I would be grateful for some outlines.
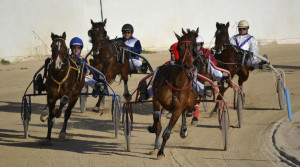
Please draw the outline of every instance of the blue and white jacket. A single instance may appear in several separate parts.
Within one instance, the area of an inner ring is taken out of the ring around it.
[[[134,52],[138,54],[141,54],[142,50],[142,47],[140,42],[137,38],[133,37],[131,37],[131,38],[127,40],[126,38],[122,37],[123,38],[119,38],[117,39],[123,41],[126,45],[128,49],[129,50]],[[139,57],[133,54],[131,54],[132,58],[137,59],[139,59]]]
[[[230,43],[233,45],[235,45],[244,50],[250,51],[253,52],[254,55],[259,55],[258,43],[257,43],[256,39],[252,36],[248,34],[244,35],[241,35],[237,34],[230,38]]]

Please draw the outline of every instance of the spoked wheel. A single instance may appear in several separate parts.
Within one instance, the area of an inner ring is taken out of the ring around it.
[[[281,74],[277,79],[277,87],[278,97],[280,109],[283,110],[285,107],[285,91],[284,84],[284,80]]]
[[[80,105],[81,113],[84,113],[86,111],[86,107],[87,99],[88,95],[80,95]],[[85,85],[83,88],[81,93],[88,93],[88,86]]]
[[[120,102],[118,96],[113,97],[116,98],[113,101],[112,109],[112,113],[113,119],[112,119],[114,124],[115,136],[115,138],[118,138],[118,134],[120,126],[120,113],[121,115],[120,108]]]
[[[241,128],[242,120],[242,115],[243,101],[241,90],[239,88],[237,96],[237,109],[238,123],[238,127]]]
[[[228,135],[229,128],[228,121],[228,114],[225,107],[223,107],[223,112],[221,114],[221,129],[223,140],[224,151],[228,150],[227,149]]]
[[[28,129],[30,120],[31,112],[30,113],[31,108],[29,103],[28,102],[26,97],[24,95],[22,103],[21,116],[23,124],[24,130],[24,137],[27,138],[28,138]]]
[[[127,151],[130,152],[130,148],[131,136],[131,125],[129,115],[129,111],[128,106],[125,106],[125,120],[124,129],[124,133],[126,141]]]

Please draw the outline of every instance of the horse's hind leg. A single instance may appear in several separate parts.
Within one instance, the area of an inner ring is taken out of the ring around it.
[[[50,142],[51,140],[51,136],[52,128],[54,124],[54,118],[55,108],[55,104],[56,100],[54,99],[48,99],[47,102],[48,100],[49,113],[48,122],[47,120],[48,130],[46,140],[46,142]]]
[[[128,88],[128,83],[127,85],[128,81],[128,78],[126,81],[124,78],[124,94],[123,95],[125,99],[128,99],[130,96]]]
[[[186,117],[186,111],[182,112],[182,124],[180,134],[181,138],[186,138],[188,134],[187,132]]]
[[[166,144],[166,143],[169,138],[170,137],[172,128],[174,127],[181,113],[181,111],[179,110],[175,110],[173,113],[168,125],[164,131],[162,135],[163,141],[160,149],[157,155],[158,160],[159,159],[164,158],[165,154],[164,156],[164,148]]]
[[[61,130],[59,136],[60,139],[65,139],[66,135],[66,131],[68,120],[70,117],[72,110],[72,109],[75,105],[77,101],[78,98],[75,99],[70,102],[69,103],[67,108],[65,112],[64,118],[64,122]]]

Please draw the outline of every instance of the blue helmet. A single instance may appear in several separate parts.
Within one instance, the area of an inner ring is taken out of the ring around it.
[[[83,41],[78,37],[74,37],[70,42],[70,47],[73,45],[79,45],[83,47],[84,45],[83,46]]]

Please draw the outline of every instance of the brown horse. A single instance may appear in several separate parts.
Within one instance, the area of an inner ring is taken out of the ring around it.
[[[124,82],[124,94],[123,94],[125,98],[130,97],[127,82],[128,82],[129,66],[129,59],[128,61],[129,56],[127,52],[123,52],[123,50],[119,50],[120,46],[124,48],[127,46],[122,42],[117,43],[113,41],[108,39],[106,29],[105,31],[106,18],[103,22],[94,23],[92,19],[91,21],[92,27],[88,34],[91,38],[91,42],[93,46],[93,54],[94,60],[91,64],[105,75],[106,80],[108,83],[112,83],[117,75],[121,75],[121,78]],[[104,96],[100,96],[99,100],[96,106],[99,106],[101,100]]]
[[[70,118],[72,108],[73,108],[77,101],[79,95],[84,85],[85,72],[84,71],[81,80],[77,82],[78,69],[75,62],[69,58],[67,47],[65,42],[66,36],[64,32],[61,37],[52,33],[51,35],[52,41],[51,47],[52,49],[52,58],[51,56],[52,61],[49,65],[49,72],[46,81],[45,85],[47,93],[47,104],[49,108],[48,127],[48,131],[47,135],[46,142],[51,142],[51,132],[54,122],[54,117],[59,118],[62,112],[62,108],[68,103],[68,106],[65,112],[63,126],[59,135],[60,138],[65,138],[68,119]],[[60,99],[60,105],[58,109],[55,109],[55,104],[58,99]]]
[[[223,68],[229,71],[230,71],[232,77],[233,77],[237,74],[239,76],[238,83],[241,89],[242,89],[243,85],[243,81],[244,82],[248,79],[249,75],[249,70],[246,64],[245,65],[246,61],[242,65],[243,60],[243,56],[240,49],[236,46],[230,44],[230,41],[228,32],[229,22],[225,25],[226,24],[219,24],[217,21],[216,25],[217,31],[216,29],[215,36],[215,48],[216,52],[215,57],[218,61],[218,67]],[[228,87],[220,87],[220,94],[223,96]],[[216,105],[213,111],[214,112],[216,112],[218,108],[218,103],[216,103]],[[220,95],[219,97],[218,95],[217,99],[221,99]]]
[[[178,42],[179,60],[177,60],[175,65],[164,65],[159,68],[153,83],[153,117],[154,121],[153,126],[148,127],[148,131],[151,133],[155,133],[156,135],[154,150],[151,154],[157,154],[157,158],[159,159],[164,157],[164,148],[168,139],[169,139],[172,130],[181,114],[182,116],[182,125],[180,135],[183,139],[187,136],[186,115],[186,111],[189,111],[193,109],[194,104],[196,96],[192,89],[192,80],[189,74],[193,65],[193,51],[195,46],[196,38],[198,35],[198,31],[193,31],[187,30],[187,33],[182,29],[183,36],[181,37],[175,33],[176,38],[177,36]],[[162,129],[161,122],[161,113],[163,108],[167,110],[172,112],[172,116],[170,120],[168,125],[164,131],[162,136],[163,140],[160,150],[159,147],[159,137]]]

